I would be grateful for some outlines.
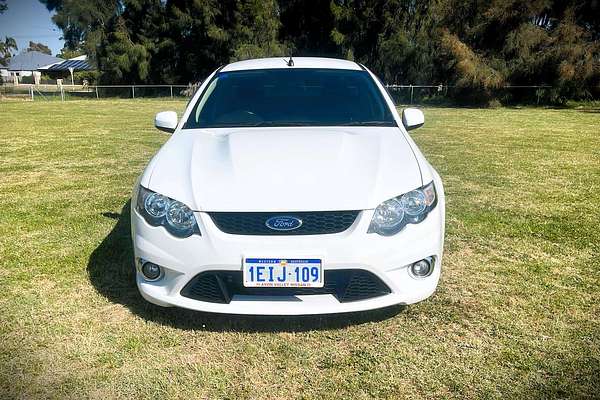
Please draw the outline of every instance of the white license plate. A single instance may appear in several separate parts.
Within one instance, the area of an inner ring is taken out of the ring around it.
[[[323,287],[323,278],[322,263],[321,259],[313,259],[307,258],[301,259],[285,258],[245,258],[243,264],[243,283],[245,287]]]

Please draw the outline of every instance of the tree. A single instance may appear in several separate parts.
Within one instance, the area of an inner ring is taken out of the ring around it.
[[[367,65],[387,82],[394,83],[428,83],[437,80],[435,57],[435,52],[439,38],[435,35],[436,23],[436,1],[422,2],[411,0],[377,0],[373,1],[359,0],[338,0],[331,3],[334,20],[334,27],[330,35],[345,57]]]
[[[517,0],[495,1],[482,4],[476,1],[448,0],[445,4],[444,17],[441,22],[451,36],[443,35],[442,44],[446,65],[451,66],[443,71],[453,82],[473,90],[483,88],[487,91],[499,81],[515,85],[533,85],[544,84],[552,86],[550,100],[560,102],[570,98],[581,98],[589,94],[589,89],[594,87],[600,78],[599,60],[600,56],[600,45],[597,39],[598,14],[592,17],[581,14],[594,7],[584,2],[569,0],[563,1],[537,0],[526,2]],[[468,56],[466,52],[458,52],[457,39],[476,57]],[[476,78],[467,84],[469,75]]]
[[[275,0],[262,1],[258,0],[173,0],[169,1],[149,0],[124,0],[122,12],[110,18],[98,47],[98,63],[105,82],[127,81],[136,82],[175,83],[200,80],[218,66],[235,60],[276,55],[281,56],[286,53],[285,47],[278,39],[279,30],[278,5]]]
[[[12,56],[12,50],[18,50],[16,42],[13,37],[5,37],[5,40],[3,41],[0,40],[0,65],[7,65],[9,60]],[[0,14],[4,13],[7,9],[7,5],[5,0],[0,0]]]
[[[247,0],[243,1],[237,1],[234,26],[232,38],[233,46],[233,51],[229,58],[231,61],[263,57],[284,56],[286,52],[286,48],[278,39],[280,25],[278,3],[274,0]]]
[[[46,45],[41,43],[37,43],[32,41],[30,41],[28,47],[25,51],[37,51],[46,54],[51,55],[52,53],[50,48]]]
[[[330,0],[280,0],[279,3],[281,26],[279,32],[280,41],[288,47],[293,55],[302,56],[317,56],[340,57],[341,53],[338,47],[331,37],[331,33],[334,27],[334,17],[330,5]]]
[[[106,25],[109,19],[121,11],[122,3],[120,0],[39,0],[45,5],[49,11],[56,12],[52,18],[53,22],[62,30],[66,48],[70,50],[83,51],[91,60],[95,60],[97,46],[103,36]]]
[[[7,65],[9,61],[12,56],[12,50],[18,50],[16,42],[12,37],[6,37],[4,41],[0,41],[0,65]]]
[[[588,96],[600,82],[600,1],[571,0],[423,0],[70,0],[39,0],[55,13],[54,21],[63,31],[66,51],[87,54],[91,62],[98,63],[104,82],[177,83],[201,80],[219,65],[246,58],[290,55],[313,55],[343,57],[365,64],[388,83],[420,84],[445,83],[455,87],[451,94],[463,101],[486,103],[498,98],[512,101],[521,100],[514,91],[509,98],[503,85],[551,85],[550,98],[555,101]]]
[[[55,56],[64,59],[69,59],[77,57],[85,54],[82,49],[77,50],[73,50],[66,48],[68,47],[63,47],[59,53]]]

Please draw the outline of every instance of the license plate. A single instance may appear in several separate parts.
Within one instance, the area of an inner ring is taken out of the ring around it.
[[[322,263],[321,259],[265,258],[245,258],[243,265],[243,283],[245,287],[323,287],[323,280]]]

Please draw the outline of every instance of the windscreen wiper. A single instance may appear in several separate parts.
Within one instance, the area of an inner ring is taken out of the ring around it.
[[[394,122],[390,121],[382,121],[378,120],[380,121],[353,121],[345,123],[341,123],[340,126],[394,126]]]
[[[311,124],[313,122],[303,121],[286,122],[272,121],[264,121],[256,124],[250,125],[247,126],[256,127],[285,127],[302,126],[306,126]]]

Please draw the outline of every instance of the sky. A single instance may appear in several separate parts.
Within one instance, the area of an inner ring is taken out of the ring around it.
[[[4,14],[0,14],[0,40],[4,40],[5,36],[13,37],[17,43],[19,52],[27,48],[30,41],[46,44],[52,51],[52,55],[59,53],[62,48],[64,43],[61,39],[62,33],[53,23],[51,19],[52,14],[37,0],[8,0],[6,4],[8,5],[8,9]]]

